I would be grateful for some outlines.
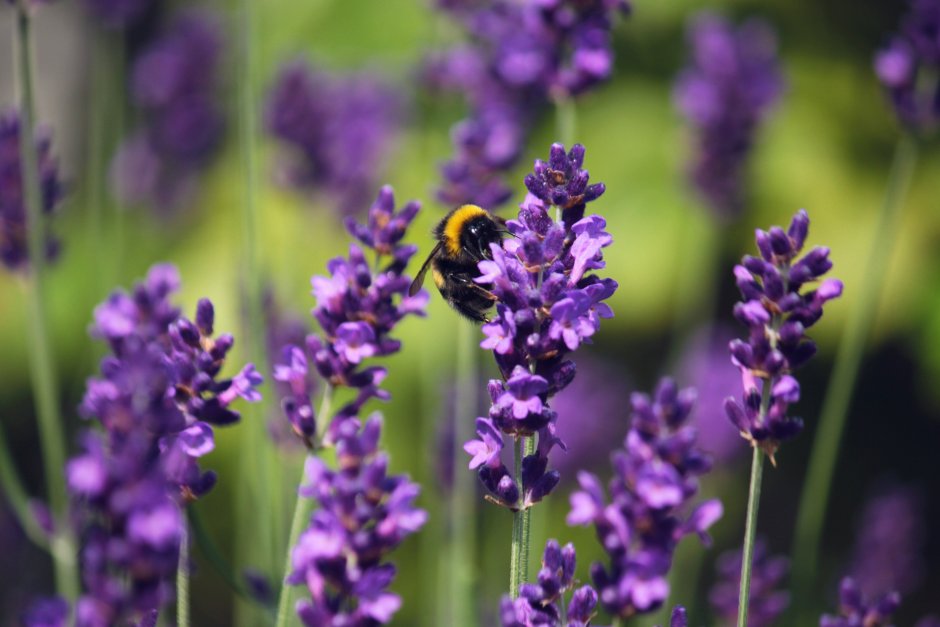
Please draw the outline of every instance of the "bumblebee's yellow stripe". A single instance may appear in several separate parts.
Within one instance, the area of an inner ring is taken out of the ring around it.
[[[447,221],[444,228],[444,242],[448,252],[452,255],[457,255],[460,251],[460,235],[465,224],[470,220],[481,215],[487,215],[486,211],[480,207],[472,204],[467,204],[456,209],[452,212]]]

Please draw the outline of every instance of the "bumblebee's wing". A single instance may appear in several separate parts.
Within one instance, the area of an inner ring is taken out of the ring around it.
[[[422,287],[425,277],[433,259],[439,253],[443,246],[443,242],[438,242],[429,255],[411,284],[408,292],[409,296],[414,296]]]

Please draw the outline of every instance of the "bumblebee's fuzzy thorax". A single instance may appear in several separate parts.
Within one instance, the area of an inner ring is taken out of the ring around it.
[[[435,234],[443,243],[449,255],[454,256],[459,255],[466,239],[466,229],[472,223],[476,223],[482,220],[492,222],[489,212],[476,205],[468,204],[459,207],[450,212],[440,223]]]

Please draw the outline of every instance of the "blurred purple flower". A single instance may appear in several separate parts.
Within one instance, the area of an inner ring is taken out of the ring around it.
[[[698,489],[697,476],[709,471],[710,461],[695,447],[695,430],[687,424],[695,393],[690,389],[679,391],[670,379],[660,381],[653,398],[637,393],[631,396],[633,412],[630,430],[624,442],[624,450],[617,450],[612,459],[614,474],[609,484],[611,502],[607,503],[602,485],[597,477],[587,472],[578,473],[581,490],[570,495],[571,509],[566,519],[569,525],[593,525],[600,543],[610,558],[609,568],[598,562],[592,565],[591,574],[600,596],[601,605],[613,616],[624,617],[655,611],[663,604],[669,593],[668,573],[676,546],[684,535],[697,533],[704,542],[708,542],[707,530],[722,514],[722,505],[717,499],[699,503],[689,514],[683,513],[690,507]]]
[[[158,3],[157,0],[83,0],[87,10],[107,28],[116,29],[122,29],[134,24],[145,15],[152,6]]]
[[[570,543],[562,548],[556,540],[550,539],[545,546],[541,567],[536,583],[521,583],[518,596],[515,600],[508,595],[503,596],[500,606],[500,619],[503,627],[561,627],[565,625],[571,627],[587,627],[596,612],[597,592],[587,584],[573,592],[567,610],[563,612],[565,595],[575,588],[574,574],[576,565],[575,547]]]
[[[365,250],[351,243],[348,258],[334,258],[326,264],[330,276],[314,276],[311,281],[317,305],[311,313],[322,329],[322,335],[307,335],[304,348],[291,344],[282,348],[283,361],[275,366],[275,379],[290,386],[290,394],[282,400],[282,406],[294,430],[307,446],[315,446],[316,421],[311,404],[313,381],[307,374],[310,364],[330,386],[344,386],[357,390],[356,397],[336,413],[324,438],[326,444],[334,443],[341,423],[356,416],[366,401],[373,397],[388,399],[388,392],[378,387],[387,373],[383,367],[361,365],[364,358],[392,355],[400,350],[400,342],[389,336],[402,319],[411,314],[423,316],[428,297],[424,290],[411,297],[408,292],[411,280],[404,272],[417,247],[399,243],[408,226],[418,213],[421,204],[413,200],[396,212],[392,187],[384,186],[369,211],[368,223],[364,225],[351,220],[347,221],[347,230],[376,255],[374,266],[367,261]]]
[[[924,545],[926,533],[922,494],[913,488],[895,485],[881,490],[868,501],[858,523],[855,552],[849,572],[862,594],[870,598],[895,590],[903,595],[915,592],[923,581],[926,570],[924,555]]]
[[[874,64],[875,73],[887,91],[901,124],[914,132],[924,132],[932,130],[940,121],[940,0],[911,0],[909,11],[902,21],[898,33],[875,55]]]
[[[377,75],[367,73],[332,75],[314,69],[301,59],[284,65],[269,93],[265,111],[265,129],[288,148],[289,152],[284,161],[282,176],[285,183],[303,190],[322,190],[335,199],[342,214],[357,213],[375,192],[382,172],[378,166],[386,161],[395,134],[402,120],[404,104],[402,95]]]
[[[781,585],[789,570],[789,560],[783,556],[771,557],[763,540],[758,539],[754,547],[748,613],[748,625],[754,627],[766,627],[774,624],[777,619],[788,607],[790,599],[789,592],[775,589]],[[739,593],[742,558],[741,550],[726,552],[719,556],[716,567],[720,579],[712,588],[709,595],[710,602],[717,616],[721,617],[728,624],[734,624],[739,611]]]
[[[804,333],[822,317],[825,303],[842,295],[843,284],[837,279],[820,280],[832,267],[828,248],[816,247],[798,260],[808,234],[809,220],[806,210],[800,210],[793,218],[787,231],[774,226],[768,232],[756,230],[756,239],[760,257],[746,255],[734,270],[737,284],[743,298],[734,308],[734,316],[749,329],[748,341],[737,339],[729,344],[733,364],[740,370],[744,391],[741,402],[729,396],[725,403],[726,412],[732,423],[752,446],[759,447],[774,461],[774,455],[781,442],[795,437],[802,428],[802,420],[787,416],[788,405],[799,400],[799,383],[790,373],[808,361],[816,353],[816,346]],[[816,288],[801,294],[801,289],[809,282]]]
[[[19,619],[23,627],[67,627],[70,611],[68,601],[59,597],[41,598],[32,603]]]
[[[533,505],[553,490],[560,478],[558,471],[548,471],[548,455],[555,445],[565,446],[556,433],[556,415],[548,400],[569,384],[574,377],[575,365],[565,357],[584,343],[588,343],[600,326],[600,319],[614,315],[605,301],[618,288],[615,280],[583,275],[586,270],[604,268],[602,249],[612,242],[602,217],[594,215],[572,222],[555,223],[546,212],[551,202],[530,195],[520,208],[518,220],[509,220],[506,227],[514,237],[504,240],[502,246],[491,245],[492,258],[479,263],[480,275],[475,281],[486,286],[498,298],[496,317],[484,325],[482,348],[492,348],[503,380],[491,380],[488,387],[492,403],[487,420],[478,422],[478,440],[470,440],[463,447],[478,462],[480,446],[496,445],[486,437],[490,427],[512,437],[528,437],[538,433],[538,448],[522,461],[522,476],[514,479],[495,450],[479,468],[479,475],[493,502],[515,510]],[[576,144],[568,154],[560,144],[552,145],[550,165],[536,160],[536,173],[526,177],[527,186],[544,189],[532,182],[551,176],[561,189],[580,191],[575,194],[551,196],[564,204],[557,208],[575,218],[584,214],[585,205],[602,194],[603,184],[588,185],[589,173],[581,168],[585,148]],[[522,495],[514,481],[521,478]]]
[[[307,485],[301,488],[301,495],[316,500],[318,507],[292,551],[292,569],[286,581],[290,585],[306,584],[311,597],[297,602],[297,611],[304,624],[313,627],[325,625],[368,625],[387,624],[401,605],[400,598],[387,590],[395,575],[395,567],[382,559],[407,537],[420,529],[427,520],[427,513],[413,506],[421,488],[404,475],[387,475],[388,457],[377,448],[382,422],[381,417],[375,413],[361,429],[358,419],[345,420],[337,429],[336,446],[339,470],[331,470],[318,458],[309,456],[306,463]]]
[[[131,91],[133,101],[143,114],[144,122],[120,147],[111,166],[112,185],[121,202],[150,204],[159,209],[174,209],[187,201],[195,189],[198,176],[218,153],[225,127],[224,112],[217,102],[216,95],[223,40],[221,28],[215,16],[204,10],[186,10],[176,14],[159,36],[144,49],[134,62],[131,74]]]
[[[684,350],[679,379],[688,382],[699,394],[690,419],[697,428],[699,447],[714,458],[717,468],[743,453],[737,431],[728,422],[723,403],[727,397],[734,394],[740,384],[740,376],[735,370],[727,367],[728,345],[733,336],[730,330],[724,327],[709,327],[694,335]]]
[[[14,110],[0,111],[0,260],[9,270],[26,270],[28,263],[27,213],[20,156],[21,124],[19,114]],[[51,151],[51,142],[48,133],[40,130],[34,133],[37,154],[39,180],[41,195],[41,208],[44,218],[46,257],[53,260],[59,249],[58,240],[53,237],[48,227],[49,219],[55,212],[64,195],[64,186],[59,178],[57,161]]]
[[[745,206],[744,171],[757,129],[784,88],[777,61],[775,36],[769,26],[754,19],[737,28],[722,18],[707,12],[695,17],[689,28],[688,39],[692,52],[691,66],[681,73],[675,85],[675,102],[680,111],[688,118],[696,133],[696,155],[690,170],[691,181],[715,214],[725,219],[739,216]]]
[[[669,627],[687,627],[688,623],[686,609],[680,605],[679,606],[675,606],[670,616],[670,620]]]
[[[629,12],[629,5],[623,0],[592,0],[585,2],[566,0],[528,0],[524,2],[498,1],[485,3],[463,2],[439,2],[438,6],[453,17],[469,36],[471,43],[431,57],[426,63],[424,79],[432,88],[461,91],[470,109],[468,117],[455,125],[451,134],[455,149],[454,157],[442,166],[443,183],[437,196],[445,205],[454,206],[470,202],[492,209],[510,200],[511,190],[502,178],[516,164],[537,111],[553,100],[565,99],[585,92],[610,77],[614,58],[610,36],[616,14]]]
[[[839,615],[823,615],[820,620],[820,627],[890,627],[892,614],[898,609],[901,601],[900,595],[896,592],[888,593],[880,597],[875,601],[865,599],[852,578],[846,577],[841,581],[839,595]]]
[[[182,507],[211,490],[216,480],[215,472],[201,472],[197,460],[215,447],[211,424],[224,425],[238,421],[240,415],[229,406],[239,397],[255,402],[261,379],[250,363],[231,379],[218,378],[234,339],[228,334],[213,337],[214,310],[209,300],[198,301],[194,324],[169,302],[181,282],[174,266],[156,264],[130,294],[118,290],[95,310],[92,336],[107,341],[113,353],[102,360],[100,378],[89,379],[80,411],[84,417],[97,419],[105,430],[88,430],[83,437],[83,451],[66,463],[66,482],[75,502],[75,519],[82,536],[81,561],[85,593],[76,606],[76,625],[88,627],[148,620],[172,598],[183,522]]]

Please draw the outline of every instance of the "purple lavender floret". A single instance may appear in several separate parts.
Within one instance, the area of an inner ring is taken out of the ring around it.
[[[566,625],[573,627],[587,627],[596,613],[597,592],[587,584],[575,590],[574,574],[576,565],[576,554],[574,546],[570,543],[561,548],[557,540],[551,539],[546,543],[541,567],[536,583],[524,583],[520,585],[518,598],[512,599],[508,594],[502,598],[500,606],[500,619],[503,627],[559,627]],[[564,597],[573,589],[567,611],[563,613]]]
[[[122,29],[133,25],[144,16],[156,0],[83,0],[87,10],[107,28],[114,29]]]
[[[514,236],[492,247],[493,258],[479,263],[480,277],[476,279],[498,298],[495,317],[481,327],[486,338],[480,347],[492,349],[503,380],[491,380],[487,386],[492,402],[488,418],[478,420],[478,438],[463,445],[473,458],[470,468],[477,468],[490,500],[509,509],[525,509],[548,495],[560,481],[557,471],[548,471],[548,455],[556,445],[566,448],[555,432],[556,414],[549,405],[549,399],[572,382],[576,366],[566,356],[591,339],[600,327],[601,318],[613,317],[610,307],[604,302],[616,291],[617,282],[587,272],[604,268],[602,249],[611,243],[604,219],[596,214],[573,222],[554,222],[548,212],[553,199],[565,202],[558,209],[572,217],[583,214],[585,205],[603,193],[603,184],[587,185],[588,173],[580,168],[585,149],[577,144],[567,155],[562,145],[554,144],[551,152],[567,177],[579,181],[577,189],[595,191],[574,196],[553,195],[547,202],[530,194],[520,208],[518,220],[507,221],[507,228]],[[522,476],[515,479],[499,458],[504,439],[492,437],[493,430],[514,438],[538,435],[537,450],[522,461]],[[541,180],[548,175],[541,161],[536,161],[537,174],[526,177]],[[482,449],[494,449],[485,459],[480,457]],[[521,480],[522,494],[518,490],[517,479]]]
[[[64,599],[57,596],[50,598],[41,598],[34,601],[26,611],[21,615],[20,620],[22,627],[67,627],[70,611],[69,603]]]
[[[347,221],[347,228],[367,249],[351,244],[348,258],[339,257],[328,261],[329,276],[314,276],[311,281],[317,305],[311,312],[321,327],[321,335],[309,334],[303,347],[291,345],[284,347],[283,362],[275,366],[275,379],[290,386],[291,394],[281,403],[295,432],[309,446],[313,446],[317,425],[311,402],[314,384],[308,373],[311,367],[331,386],[342,386],[356,389],[356,397],[336,413],[323,442],[332,443],[343,420],[356,416],[369,398],[388,399],[388,392],[379,387],[386,374],[384,367],[364,365],[365,360],[398,352],[401,343],[390,335],[402,319],[411,314],[422,316],[429,296],[422,290],[414,296],[407,295],[411,280],[405,273],[406,266],[416,251],[416,246],[403,244],[400,240],[420,209],[420,204],[413,200],[396,212],[392,188],[384,186],[370,209],[367,224]],[[370,250],[375,259],[374,267],[366,257],[366,250]]]
[[[748,613],[748,625],[755,627],[772,626],[789,605],[790,595],[784,590],[778,590],[789,570],[789,562],[786,557],[778,556],[774,557],[770,556],[765,542],[759,539],[754,546]],[[738,614],[742,554],[740,550],[724,552],[718,559],[716,567],[720,579],[712,588],[709,595],[709,600],[717,615],[729,624],[734,624]]]
[[[186,10],[178,13],[160,34],[134,61],[131,77],[131,91],[134,103],[142,113],[143,123],[120,147],[111,165],[112,188],[123,202],[148,204],[160,209],[174,209],[186,202],[194,193],[199,175],[219,152],[225,128],[224,113],[216,98],[223,41],[221,28],[215,15],[203,10]]]
[[[835,615],[822,615],[819,623],[820,627],[891,627],[892,614],[900,607],[901,597],[897,592],[891,592],[883,595],[876,600],[866,600],[853,579],[845,576],[840,583],[839,599],[839,613]]]
[[[687,627],[688,623],[686,609],[680,605],[675,607],[671,613],[669,627]]]
[[[439,200],[450,206],[471,202],[492,209],[507,201],[512,194],[502,177],[517,161],[532,124],[533,114],[554,100],[566,99],[584,93],[610,77],[614,59],[610,35],[616,15],[629,13],[629,5],[622,0],[593,0],[586,2],[559,0],[520,2],[499,0],[487,3],[438,3],[439,7],[450,14],[468,34],[472,44],[460,46],[430,59],[425,70],[425,79],[432,87],[460,91],[469,105],[469,115],[452,129],[455,156],[442,166],[443,184],[438,193]]]
[[[292,571],[285,582],[292,585],[306,584],[312,598],[298,601],[296,609],[304,624],[314,627],[326,625],[370,625],[387,624],[400,607],[401,599],[387,589],[395,575],[395,566],[384,561],[385,556],[406,538],[420,529],[427,520],[427,513],[413,506],[421,488],[403,475],[388,475],[388,456],[377,449],[383,419],[376,413],[362,427],[357,419],[346,420],[337,428],[336,447],[338,470],[329,469],[320,459],[309,455],[306,464],[307,485],[301,488],[301,495],[315,500],[319,506],[292,552]]]
[[[262,380],[250,363],[231,379],[218,376],[234,340],[227,333],[214,337],[214,310],[207,298],[198,302],[194,322],[180,315],[180,310],[169,301],[181,284],[175,267],[156,264],[130,294],[118,290],[95,309],[92,336],[107,341],[113,353],[102,360],[100,378],[89,379],[80,411],[83,417],[98,419],[104,430],[87,430],[82,439],[83,451],[66,463],[66,484],[76,504],[76,519],[82,540],[81,561],[85,593],[76,606],[76,624],[87,627],[147,620],[173,597],[173,582],[183,530],[183,506],[204,495],[215,485],[216,473],[199,469],[198,458],[214,449],[213,425],[231,424],[240,418],[230,405],[239,397],[251,402],[261,398],[256,389]]]
[[[875,55],[874,64],[875,73],[887,91],[901,124],[913,132],[920,133],[932,130],[940,121],[940,0],[911,0],[909,11],[902,21],[898,33]]]
[[[734,306],[734,316],[749,328],[748,340],[735,339],[729,345],[733,364],[740,369],[744,391],[741,401],[728,397],[725,402],[725,410],[732,423],[752,446],[759,447],[774,461],[774,456],[781,442],[795,437],[802,429],[802,420],[787,416],[788,405],[799,400],[799,383],[790,373],[805,363],[816,353],[816,346],[804,333],[821,318],[825,303],[842,295],[843,283],[836,279],[819,280],[832,268],[828,248],[816,247],[799,259],[808,233],[809,219],[805,210],[800,210],[793,218],[787,231],[774,226],[768,231],[756,230],[756,239],[760,257],[746,255],[734,270],[737,285],[744,299]],[[818,285],[806,292],[802,292],[804,285],[819,281]]]
[[[854,558],[848,572],[863,595],[870,598],[892,591],[905,595],[915,592],[923,581],[926,570],[924,547],[926,536],[923,495],[915,489],[901,486],[890,486],[869,499],[859,519]]]
[[[631,396],[633,411],[631,427],[623,446],[612,457],[614,475],[609,484],[611,500],[607,503],[602,485],[597,477],[587,472],[578,473],[581,490],[570,495],[571,508],[566,521],[571,525],[593,525],[601,545],[610,558],[609,567],[598,562],[592,565],[591,574],[603,608],[614,616],[623,617],[655,611],[663,604],[669,593],[668,573],[677,544],[686,534],[697,533],[704,543],[710,542],[706,531],[722,514],[722,506],[719,500],[700,502],[688,513],[698,489],[697,477],[710,469],[710,462],[695,446],[695,430],[687,424],[695,394],[692,389],[679,390],[669,378],[659,383],[653,398],[637,393]]]
[[[290,186],[305,191],[322,190],[335,199],[340,213],[347,214],[358,212],[375,192],[382,171],[376,167],[385,161],[403,114],[404,104],[402,96],[376,75],[365,73],[334,75],[313,68],[301,59],[284,64],[269,94],[265,109],[265,129],[289,150],[282,163],[281,180]]]
[[[0,114],[0,262],[12,271],[26,270],[28,264],[27,211],[20,156],[21,123],[19,115],[15,110],[2,110]],[[35,140],[41,198],[41,206],[44,222],[46,257],[51,260],[58,254],[59,242],[52,235],[48,227],[49,219],[55,212],[64,195],[65,188],[59,177],[57,159],[52,155],[50,138],[47,132],[38,131],[34,134]]]
[[[675,87],[675,104],[694,126],[696,137],[696,155],[690,169],[690,179],[697,191],[719,217],[732,218],[740,214],[745,205],[744,170],[758,128],[781,93],[783,86],[777,59],[775,37],[768,25],[756,20],[749,21],[737,28],[722,18],[705,12],[695,17],[689,28],[688,39],[693,54],[690,65],[679,77]]]

